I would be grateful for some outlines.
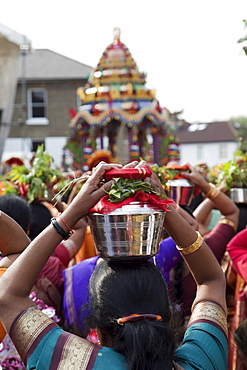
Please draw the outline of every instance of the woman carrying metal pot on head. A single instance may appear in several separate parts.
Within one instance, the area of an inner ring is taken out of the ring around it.
[[[181,205],[179,212],[191,225],[203,235],[204,239],[216,258],[219,264],[224,263],[224,267],[229,262],[224,260],[227,244],[232,239],[236,232],[239,219],[239,210],[235,203],[221,189],[221,187],[217,187],[210,183],[198,172],[194,166],[187,164],[188,171],[183,171],[180,175],[188,180],[194,187],[197,194],[203,194],[203,199],[199,206],[197,206],[193,213],[190,210],[190,206]],[[176,248],[176,241],[168,237],[161,242],[159,254],[154,257],[156,265],[166,279],[171,288],[173,295],[177,302],[181,303],[184,315],[184,324],[181,329],[181,338],[185,330],[191,314],[191,308],[197,292],[197,285],[187,266]],[[210,217],[212,209],[217,209],[220,214],[220,218],[211,230],[206,227],[208,218]]]
[[[172,309],[169,300],[165,282],[153,263],[147,261],[132,263],[121,263],[105,261],[98,265],[92,275],[90,282],[90,325],[96,328],[100,342],[97,346],[85,339],[64,331],[45,315],[36,308],[28,296],[37,276],[48,258],[61,240],[70,236],[74,225],[83,217],[89,213],[91,208],[103,197],[112,184],[112,180],[100,186],[102,176],[111,168],[122,168],[118,165],[100,163],[66,210],[34,240],[6,272],[0,280],[0,318],[11,336],[21,356],[29,369],[119,369],[145,370],[176,369],[225,369],[227,360],[226,312],[225,293],[225,278],[217,261],[203,239],[179,214],[173,206],[169,205],[164,221],[164,227],[178,245],[178,249],[188,265],[197,284],[197,294],[192,307],[192,316],[181,348],[175,349],[175,334],[172,328]],[[153,173],[150,177],[145,179],[158,192],[162,192],[162,187]]]

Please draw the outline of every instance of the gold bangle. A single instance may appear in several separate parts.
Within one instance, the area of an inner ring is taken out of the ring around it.
[[[220,220],[219,219],[219,223],[224,224],[226,224],[230,226],[235,230],[236,226],[234,222],[228,219],[224,218]]]
[[[176,247],[180,252],[183,255],[191,254],[198,250],[202,245],[204,240],[198,231],[196,231],[196,232],[198,236],[195,242],[189,246],[184,248],[181,247],[177,245]]]
[[[215,186],[214,184],[210,183],[209,182],[210,189],[205,195],[204,193],[205,197],[206,197],[211,200],[212,200],[218,196],[220,192],[220,189]]]

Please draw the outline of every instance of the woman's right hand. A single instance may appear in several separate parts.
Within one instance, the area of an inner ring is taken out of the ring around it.
[[[145,181],[150,183],[152,185],[152,189],[158,193],[166,195],[165,192],[165,191],[157,175],[156,175],[153,170],[152,173],[151,177],[147,177],[146,176]],[[132,168],[130,167],[136,168],[140,168],[146,166],[147,166],[152,170],[150,166],[145,160],[141,160],[140,162],[134,161],[124,167],[125,168]]]

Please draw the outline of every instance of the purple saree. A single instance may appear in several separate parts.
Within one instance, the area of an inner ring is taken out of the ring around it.
[[[91,275],[96,266],[99,257],[97,256],[87,259],[86,259],[75,265],[63,271],[64,283],[64,291],[63,306],[65,318],[65,327],[69,330],[73,331],[74,333],[78,333],[78,328],[83,329],[83,320],[88,313],[88,309],[82,310],[82,307],[87,304],[89,299],[88,292],[88,286]]]

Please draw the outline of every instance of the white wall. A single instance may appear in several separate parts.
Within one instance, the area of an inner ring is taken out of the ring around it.
[[[63,148],[66,143],[67,138],[65,137],[47,137],[45,140],[45,148],[50,156],[52,156],[54,160],[56,166],[59,167],[61,166],[62,156],[63,152],[62,151]]]
[[[232,142],[226,142],[224,143],[209,143],[187,144],[180,144],[180,154],[181,158],[180,162],[182,165],[188,163],[194,165],[198,163],[198,162],[202,162],[206,163],[209,167],[213,167],[219,163],[224,163],[232,159],[235,152],[238,146],[238,143]],[[221,152],[222,144],[224,144],[226,151],[226,156],[221,156]]]
[[[27,138],[26,139],[16,138],[9,138],[5,140],[4,148],[2,156],[2,162],[6,161],[7,160],[12,157],[16,157],[21,158],[24,162],[26,166],[29,166],[29,160],[30,160],[32,156],[31,150],[31,140]]]
[[[22,159],[27,166],[29,166],[29,161],[33,155],[31,151],[32,146],[32,142],[30,138],[22,139],[24,138],[8,138],[5,142],[3,155],[2,158],[2,163],[12,157],[18,157]],[[45,148],[49,154],[54,158],[55,167],[60,168],[61,164],[62,156],[62,149],[66,142],[66,137],[47,137],[45,140]]]
[[[10,129],[10,124],[12,117],[13,106],[16,93],[17,82],[18,78],[21,58],[20,49],[20,44],[31,44],[31,41],[24,35],[22,35],[7,27],[0,23],[0,94],[0,108],[2,111],[2,124],[0,128],[0,160],[3,160],[2,156],[5,140],[8,137]]]
[[[180,152],[181,158],[180,162],[182,165],[188,163],[194,165],[200,162],[205,162],[210,168],[220,163],[224,163],[232,159],[238,145],[237,143],[232,142],[230,143],[225,143],[227,150],[227,156],[223,158],[220,158],[220,143],[198,144],[180,144]],[[32,157],[31,148],[31,139],[27,138],[26,139],[16,138],[8,138],[5,143],[2,161],[4,161],[12,157],[19,157],[25,161],[28,161]],[[45,147],[49,154],[54,158],[55,166],[59,168],[61,166],[62,156],[62,149],[66,142],[66,137],[47,137],[45,140]]]
[[[0,128],[0,160],[1,158],[5,139],[8,137],[10,129],[10,124],[12,116],[13,107],[16,90],[18,74],[19,70],[20,54],[19,46],[13,44],[2,38],[0,33],[0,92],[0,108],[2,111],[2,124]]]

